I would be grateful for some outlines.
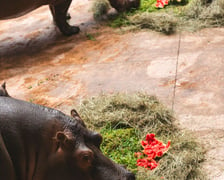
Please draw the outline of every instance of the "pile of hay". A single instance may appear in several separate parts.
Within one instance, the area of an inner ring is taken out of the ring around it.
[[[144,12],[146,13],[136,14],[127,18],[129,19],[131,24],[136,26],[142,29],[145,28],[150,29],[167,34],[171,34],[175,32],[176,30],[177,22],[178,22],[176,18],[173,16],[166,13],[152,13]]]
[[[209,27],[222,27],[224,24],[224,0],[193,0],[189,1],[187,0],[183,0],[177,3],[176,1],[170,1],[170,5],[167,6],[163,9],[159,9],[155,8],[156,0],[142,0],[139,10],[123,13],[122,16],[119,15],[109,23],[112,27],[116,27],[133,25],[138,28],[146,28],[150,29],[167,34],[175,33],[178,30],[188,30],[193,31],[204,28]],[[107,0],[95,0],[93,4],[93,13],[95,18],[99,19],[107,13],[109,8],[109,4]]]
[[[224,25],[224,0],[215,0],[211,1],[205,0],[192,0],[186,7],[184,10],[185,21],[188,20],[193,20],[197,21],[199,27],[203,28],[204,27],[220,27]]]
[[[146,170],[143,168],[139,168],[136,174],[138,180],[142,180],[161,179],[161,177],[172,180],[176,179],[180,180],[191,179],[204,180],[206,179],[201,171],[200,162],[204,161],[204,153],[200,144],[198,144],[193,136],[188,132],[179,129],[175,124],[175,120],[171,112],[160,103],[157,98],[141,93],[136,93],[132,94],[125,94],[103,95],[85,100],[79,105],[79,111],[83,119],[91,129],[98,131],[102,129],[117,129],[121,130],[123,129],[132,128],[139,132],[139,144],[144,138],[147,133],[155,133],[157,139],[161,140],[165,143],[169,140],[171,140],[171,145],[169,150],[159,161],[159,166],[153,171]],[[115,149],[111,149],[110,152],[115,151]]]

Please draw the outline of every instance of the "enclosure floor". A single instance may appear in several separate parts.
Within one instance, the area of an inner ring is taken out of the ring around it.
[[[80,25],[81,33],[71,37],[64,37],[57,30],[52,22],[52,18],[48,7],[42,7],[23,17],[6,21],[0,21],[0,82],[6,81],[9,94],[13,97],[56,108],[68,114],[70,109],[83,98],[101,93],[126,92],[142,91],[156,96],[166,105],[173,110],[181,126],[192,131],[208,149],[206,156],[206,160],[203,165],[210,179],[215,180],[224,180],[224,174],[224,58],[224,29],[207,29],[194,33],[184,32],[168,36],[149,31],[125,32],[121,29],[112,29],[108,27],[102,27],[93,20],[90,10],[91,3],[87,0],[76,0],[70,8],[71,19],[70,23]]]

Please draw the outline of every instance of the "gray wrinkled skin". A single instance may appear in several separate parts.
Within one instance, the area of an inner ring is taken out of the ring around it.
[[[86,180],[135,180],[135,176],[119,165],[113,162],[102,154],[100,147],[102,140],[102,138],[100,134],[88,130],[78,114],[75,110],[72,110],[70,117],[57,110],[23,101],[6,96],[0,96],[0,174],[1,180]]]

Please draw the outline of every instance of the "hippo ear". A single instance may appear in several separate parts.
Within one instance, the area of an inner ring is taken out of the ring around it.
[[[59,132],[56,133],[56,138],[55,138],[58,143],[59,141],[59,147],[60,145],[61,149],[68,152],[68,151],[72,152],[74,150],[75,146],[75,138],[71,135],[67,133],[59,131]]]
[[[75,109],[72,109],[71,112],[71,116],[75,118],[76,119],[81,119],[81,118]]]
[[[6,82],[2,82],[4,83],[1,85],[3,89],[7,90],[6,89]]]
[[[71,112],[71,116],[81,123],[82,125],[82,126],[86,127],[86,126],[84,122],[79,115],[75,109],[72,109]]]
[[[56,140],[59,142],[64,143],[64,142],[67,138],[65,134],[63,134],[65,133],[60,131],[56,133]]]
[[[0,86],[0,96],[3,96],[10,97],[6,89],[6,82],[2,82],[4,83]]]

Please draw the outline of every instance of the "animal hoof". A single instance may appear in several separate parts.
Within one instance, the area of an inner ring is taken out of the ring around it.
[[[61,31],[64,35],[69,36],[76,34],[78,34],[80,32],[80,28],[77,26],[69,26],[69,27],[65,29],[61,29]]]

